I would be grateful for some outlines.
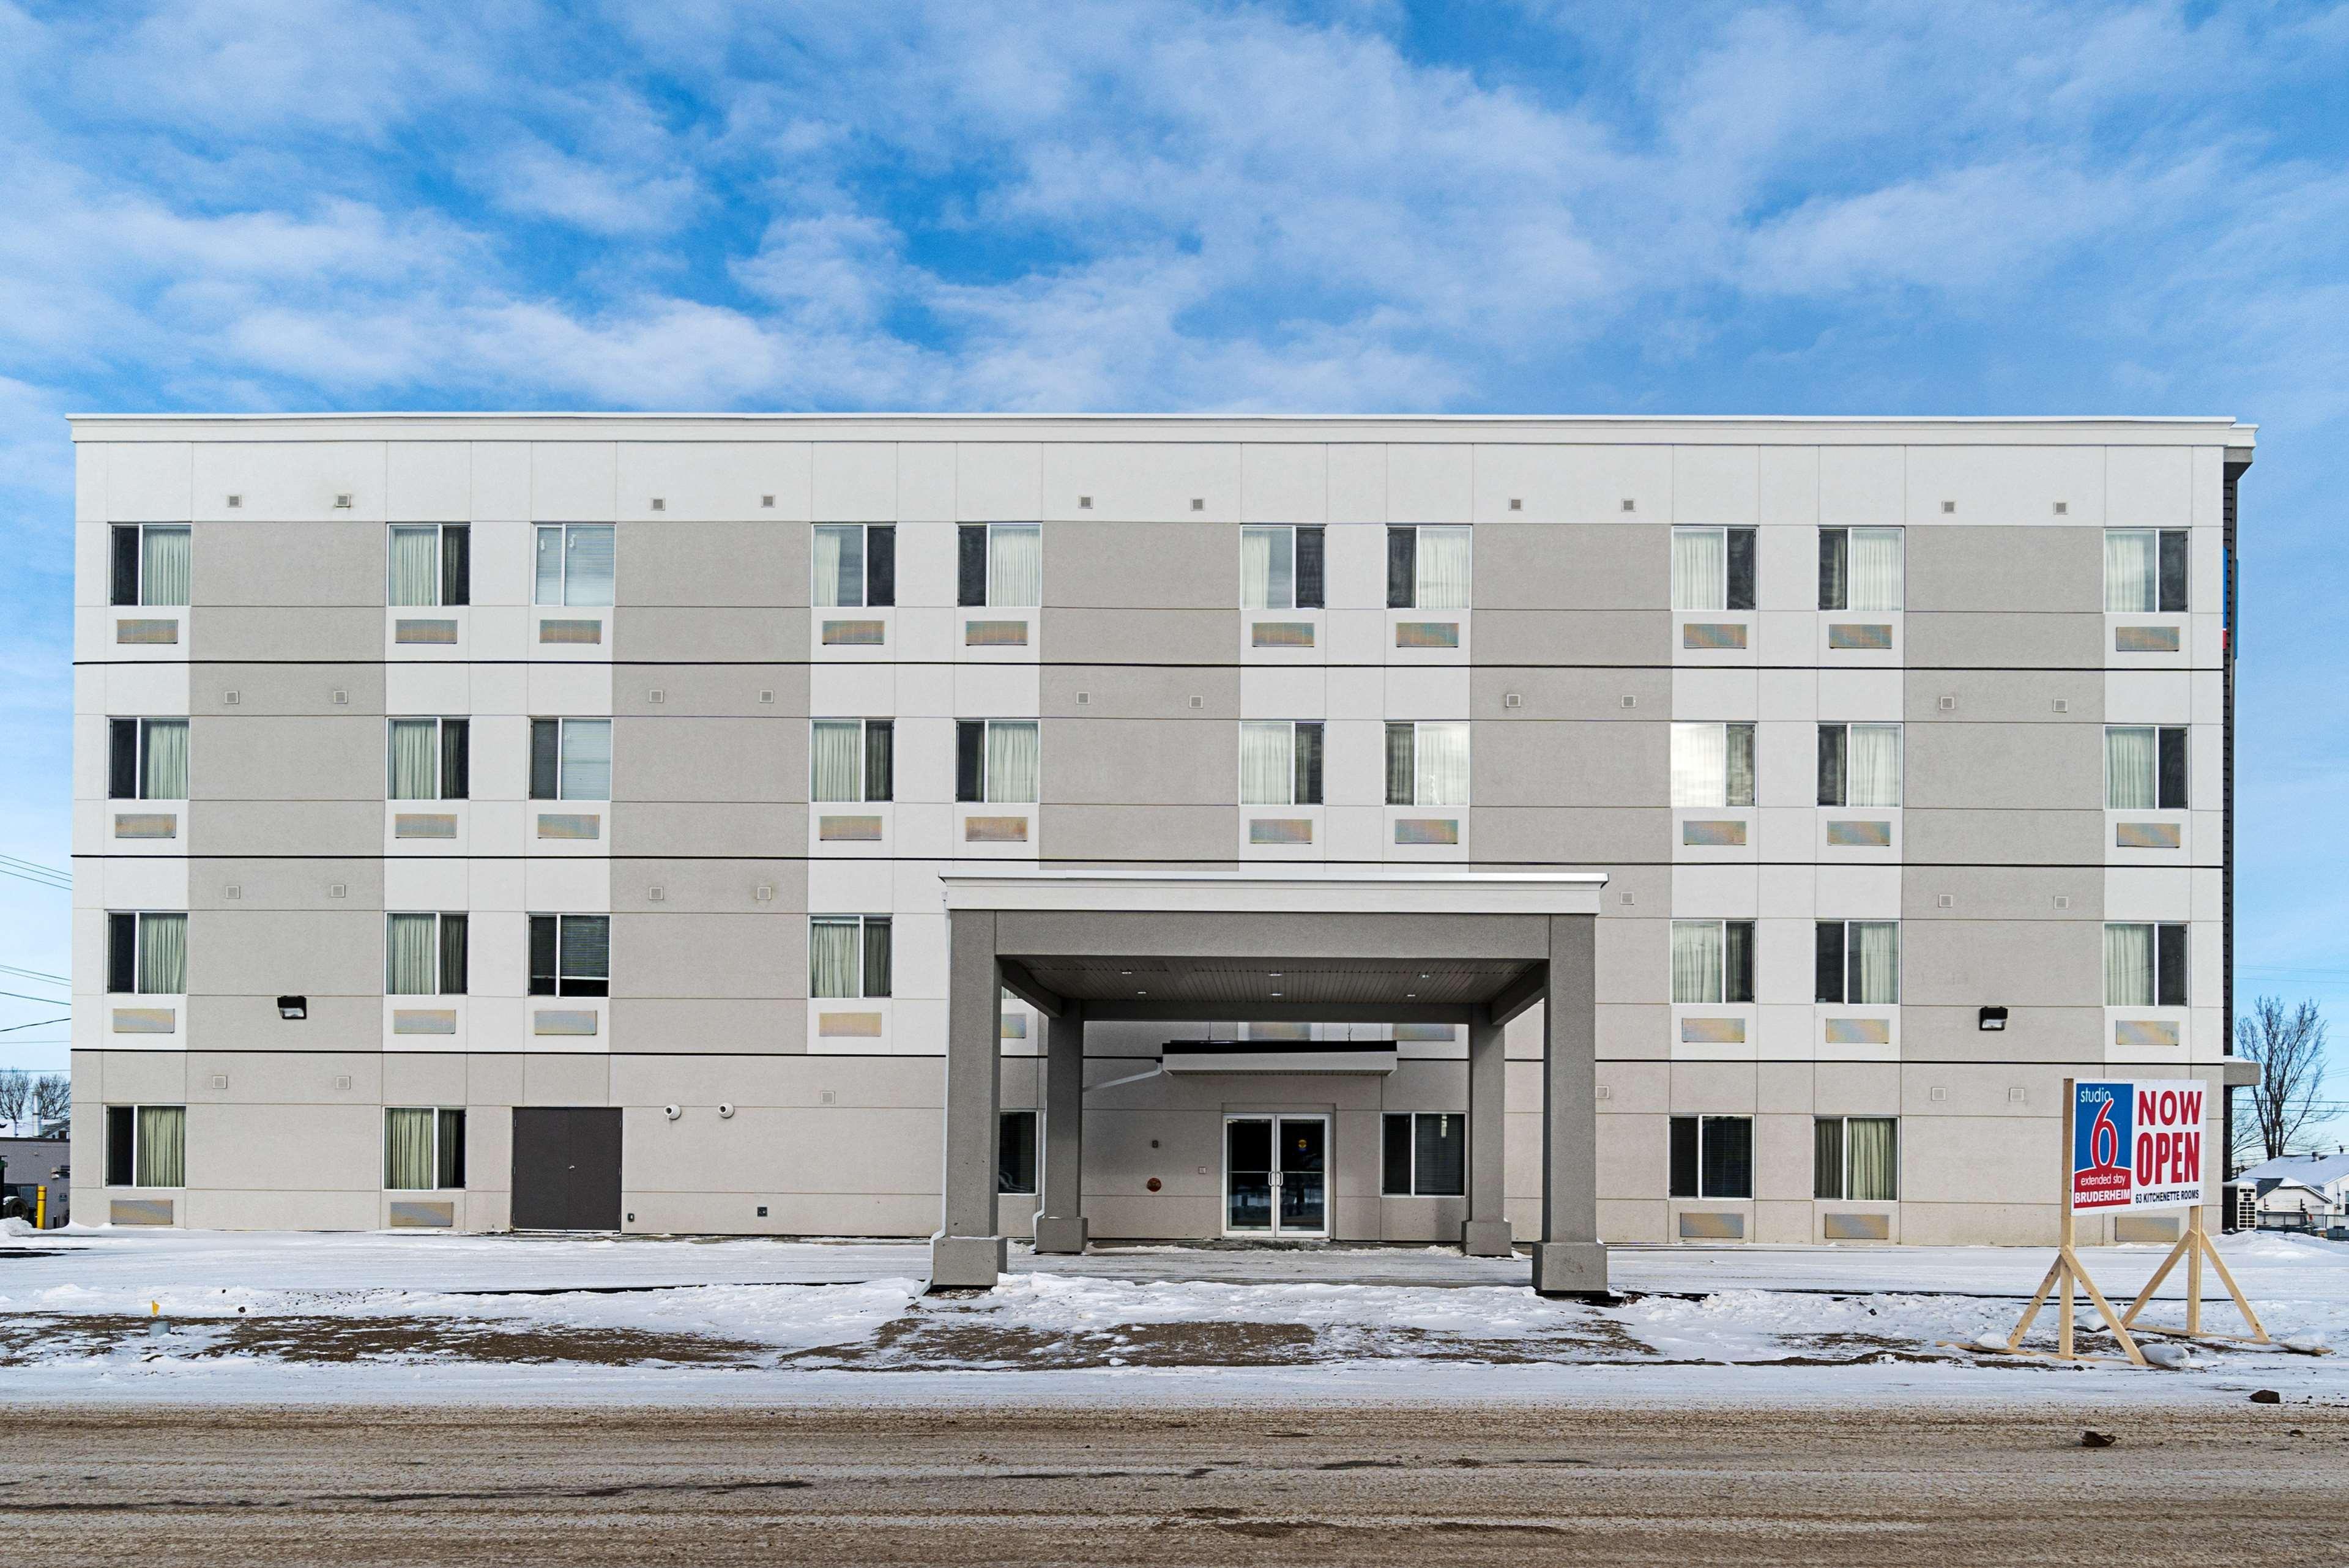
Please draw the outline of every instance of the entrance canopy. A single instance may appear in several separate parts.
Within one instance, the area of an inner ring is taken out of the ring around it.
[[[1464,1025],[1470,1032],[1470,1217],[1463,1241],[1471,1252],[1506,1253],[1513,1242],[1501,1212],[1506,1022],[1539,1002],[1545,1006],[1544,1220],[1533,1265],[1536,1287],[1553,1292],[1604,1292],[1607,1268],[1595,1228],[1594,924],[1605,873],[1288,868],[1203,872],[1023,869],[945,876],[950,948],[944,1226],[933,1242],[933,1288],[991,1285],[1004,1265],[1006,1241],[995,1233],[1000,995],[1007,988],[1047,1016],[1045,1194],[1037,1224],[1040,1251],[1082,1250],[1081,1161],[1083,1027],[1087,1021],[1416,1022]]]

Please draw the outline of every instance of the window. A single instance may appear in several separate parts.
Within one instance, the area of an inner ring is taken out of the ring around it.
[[[1242,608],[1249,609],[1319,609],[1325,606],[1325,530],[1319,526],[1250,526],[1241,529]]]
[[[106,1180],[108,1185],[160,1188],[184,1187],[185,1109],[183,1106],[119,1105],[106,1107]]]
[[[1677,1198],[1722,1199],[1750,1199],[1753,1194],[1753,1118],[1739,1116],[1673,1116],[1670,1125],[1670,1196]]]
[[[610,720],[602,718],[532,718],[530,795],[533,799],[608,800],[611,797],[612,743]]]
[[[113,718],[109,721],[109,795],[110,799],[177,800],[188,799],[188,721],[183,718]]]
[[[894,719],[820,719],[811,722],[811,799],[817,802],[886,802],[894,797]]]
[[[1836,807],[1898,807],[1900,803],[1902,729],[1899,724],[1820,724],[1817,730],[1818,805]]]
[[[1755,609],[1755,563],[1757,530],[1749,528],[1674,528],[1671,531],[1671,606],[1675,611],[1746,611]]]
[[[889,916],[811,916],[810,926],[810,996],[818,998],[877,999],[892,995],[892,922]]]
[[[1423,807],[1467,806],[1470,782],[1470,726],[1464,722],[1454,721],[1386,724],[1386,803],[1391,806]]]
[[[1040,527],[1034,523],[958,524],[957,605],[968,607],[1031,607],[1040,604]]]
[[[187,524],[120,524],[111,527],[110,600],[114,605],[184,606],[190,603],[191,529]]]
[[[1464,526],[1403,526],[1388,528],[1388,607],[1426,610],[1464,610],[1470,606],[1472,554],[1470,529]]]
[[[812,602],[815,607],[887,607],[895,603],[895,525],[818,524],[813,527]]]
[[[608,915],[532,914],[529,918],[530,995],[593,997],[609,995],[609,919]]]
[[[2105,925],[2105,1001],[2108,1007],[2188,1006],[2187,962],[2187,926],[2182,923],[2112,923]]]
[[[1038,800],[1039,762],[1039,726],[1034,720],[958,720],[957,724],[957,800],[962,802],[1027,803]]]
[[[1720,921],[1671,921],[1671,1001],[1677,1005],[1744,1004],[1754,1001],[1754,922],[1744,920]]]
[[[108,989],[110,994],[177,995],[186,994],[186,914],[182,913],[108,913]]]
[[[1032,1109],[1002,1111],[999,1118],[998,1193],[1019,1195],[1038,1193],[1038,1112]]]
[[[1895,1006],[1899,1004],[1899,922],[1822,921],[1816,923],[1816,1002],[1850,1006]]]
[[[2107,808],[2115,810],[2183,810],[2188,806],[2188,729],[2183,727],[2106,727]]]
[[[390,528],[387,603],[393,606],[462,606],[470,603],[470,526],[460,524],[444,525],[395,525]]]
[[[389,719],[388,799],[463,799],[469,798],[469,719],[460,717]]]
[[[438,1191],[464,1189],[466,1113],[462,1109],[388,1107],[385,1110],[385,1188],[393,1191]]]
[[[462,913],[395,913],[387,914],[387,995],[466,995],[468,975],[468,916]]]
[[[1898,1198],[1898,1120],[1892,1118],[1823,1117],[1815,1119],[1815,1199],[1830,1201],[1891,1202]]]
[[[2189,607],[2189,531],[2184,530],[2107,530],[2105,538],[2105,608],[2109,614],[2185,613]]]
[[[1750,807],[1755,803],[1755,728],[1752,723],[1674,723],[1671,727],[1671,790],[1674,808]]]
[[[1383,1118],[1383,1192],[1388,1195],[1458,1196],[1464,1194],[1465,1116],[1458,1113],[1387,1113]]]
[[[1243,805],[1319,805],[1322,803],[1323,725],[1318,721],[1247,721],[1240,725],[1240,799]]]
[[[1900,528],[1824,528],[1819,531],[1819,606],[1820,610],[1884,612],[1901,610],[1904,599],[1904,538]]]
[[[572,523],[538,526],[535,531],[536,541],[533,603],[578,607],[609,606],[614,603],[615,526],[611,524]]]

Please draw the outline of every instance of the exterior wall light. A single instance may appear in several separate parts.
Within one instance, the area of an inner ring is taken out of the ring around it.
[[[1980,1008],[1978,1016],[1978,1029],[1987,1032],[2002,1032],[2007,1026],[2008,1008],[2002,1006],[1986,1006]]]
[[[306,1018],[306,995],[288,995],[276,997],[276,1004],[280,1017],[285,1020],[302,1020]]]

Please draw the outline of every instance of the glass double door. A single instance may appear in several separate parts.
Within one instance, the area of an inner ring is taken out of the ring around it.
[[[1324,1237],[1328,1235],[1328,1156],[1330,1119],[1326,1115],[1229,1115],[1226,1117],[1225,1231],[1227,1235]]]

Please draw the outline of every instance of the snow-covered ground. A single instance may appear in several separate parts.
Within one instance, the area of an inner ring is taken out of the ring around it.
[[[1621,1249],[1613,1257],[1619,1305],[1545,1301],[1526,1289],[1524,1260],[1468,1260],[1439,1248],[1233,1252],[1161,1246],[1041,1260],[1015,1249],[1014,1271],[997,1292],[940,1299],[920,1295],[927,1249],[919,1243],[233,1233],[80,1229],[0,1238],[0,1399],[105,1398],[800,1402],[1487,1398],[1708,1403],[1718,1400],[2230,1398],[2271,1387],[2292,1401],[2349,1402],[2349,1357],[2148,1342],[2168,1364],[2158,1371],[2065,1368],[1950,1347],[2003,1337],[2050,1256],[2033,1248]],[[2349,1247],[2296,1238],[2230,1237],[2223,1252],[2273,1335],[2306,1352],[2349,1347]],[[2107,1297],[2127,1301],[2161,1260],[2163,1248],[2093,1250],[2087,1259]],[[2223,1294],[2205,1305],[2208,1327],[2238,1326]],[[2174,1298],[2148,1310],[2149,1322],[2183,1321]],[[2052,1311],[2033,1341],[2051,1343]]]

